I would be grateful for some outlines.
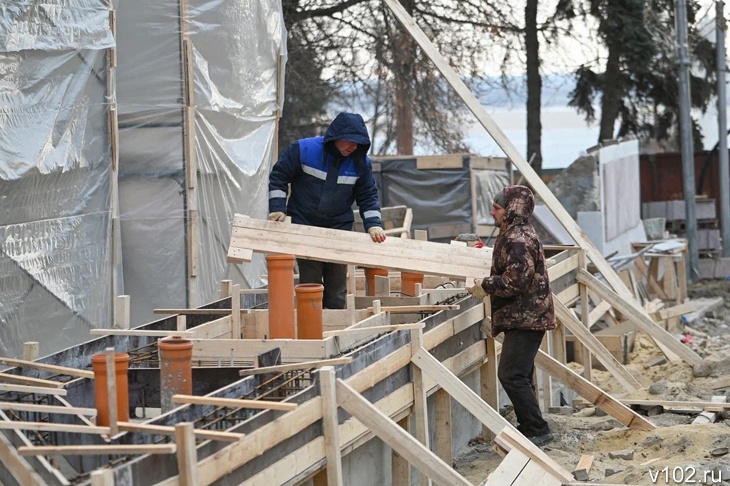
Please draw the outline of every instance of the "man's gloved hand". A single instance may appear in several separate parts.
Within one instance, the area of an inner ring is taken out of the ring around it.
[[[284,222],[287,215],[283,212],[271,212],[268,216],[268,220],[271,221]]]
[[[386,235],[383,229],[377,226],[376,226],[369,228],[368,232],[374,242],[381,243],[386,240]]]
[[[481,287],[481,282],[477,282],[474,286],[466,288],[467,292],[474,297],[478,299],[484,299],[487,295],[482,286]]]

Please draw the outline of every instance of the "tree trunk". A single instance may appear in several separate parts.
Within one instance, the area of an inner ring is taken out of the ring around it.
[[[614,127],[618,116],[622,93],[622,85],[619,49],[609,44],[609,54],[603,81],[603,93],[601,111],[600,133],[598,141],[599,143],[605,140],[610,140],[614,138]]]
[[[540,62],[537,20],[538,0],[527,0],[525,8],[525,32],[527,99],[526,107],[527,115],[527,160],[533,159],[531,165],[538,175],[542,175],[541,132],[541,95],[542,81],[540,71]]]
[[[413,84],[415,77],[416,45],[410,35],[404,28],[399,26],[399,31],[397,35],[397,50],[393,52],[395,67],[394,72],[396,85],[395,89],[396,99],[396,137],[397,153],[401,155],[412,155],[414,151],[414,122],[413,105],[414,101]],[[402,5],[411,15],[414,9],[414,0],[401,0]]]

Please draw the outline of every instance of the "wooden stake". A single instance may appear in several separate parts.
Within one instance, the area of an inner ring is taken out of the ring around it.
[[[106,360],[107,393],[108,394],[109,414],[109,427],[111,435],[116,435],[118,432],[118,427],[117,423],[118,419],[117,390],[115,359],[115,351],[113,347],[105,348]]]
[[[23,349],[23,360],[28,361],[33,361],[39,358],[39,342],[32,341],[30,342],[25,342]]]
[[[341,458],[339,431],[338,410],[336,392],[336,379],[334,367],[328,366],[321,369],[319,373],[320,381],[320,387],[322,399],[323,429],[325,448],[325,453],[327,460],[327,482],[328,486],[342,486],[343,482]]]
[[[425,448],[430,450],[430,441],[428,429],[428,415],[426,391],[423,374],[420,367],[412,365],[411,370],[413,379],[414,397],[414,413],[416,424],[416,438]],[[429,353],[423,349],[423,329],[411,330],[411,355],[413,357],[422,351]],[[420,484],[423,486],[431,486],[431,479],[421,471],[420,475]]]
[[[197,461],[196,441],[194,431],[194,425],[189,422],[184,423],[179,423],[175,425],[175,439],[177,446],[177,459],[179,475],[179,482],[180,486],[198,486]]]

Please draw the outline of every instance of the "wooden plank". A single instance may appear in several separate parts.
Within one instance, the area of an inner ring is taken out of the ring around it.
[[[28,386],[22,385],[8,384],[4,384],[0,383],[0,392],[11,392],[35,394],[58,395],[63,396],[67,395],[67,391],[65,389],[45,387]]]
[[[636,405],[650,407],[656,406],[669,407],[679,407],[700,408],[713,411],[720,411],[730,409],[730,403],[722,403],[710,401],[684,401],[662,400],[621,399],[619,400],[620,402],[627,405]]]
[[[517,479],[530,461],[530,458],[518,449],[512,449],[500,463],[493,473],[489,475],[487,484],[496,486],[500,485],[505,486],[511,486]]]
[[[672,307],[663,309],[650,315],[656,322],[680,316],[694,312],[703,308],[706,306],[706,302],[698,301],[691,301],[693,300]]]
[[[138,445],[82,446],[48,446],[18,447],[18,453],[23,456],[36,456],[41,455],[45,456],[56,455],[116,455],[173,454],[177,451],[175,444],[163,444],[161,445]]]
[[[119,430],[127,432],[173,436],[175,435],[175,427],[143,423],[136,423],[122,421],[118,422]],[[245,434],[228,432],[215,430],[199,429],[194,429],[195,436],[204,440],[214,440],[230,442],[235,442],[240,440],[245,437]]]
[[[634,378],[626,369],[603,345],[577,318],[561,301],[554,296],[554,304],[556,316],[576,337],[583,344],[585,348],[589,349],[596,357],[627,391],[633,393],[643,388],[639,381]],[[590,367],[590,361],[584,361],[584,367]]]
[[[499,393],[497,373],[497,365],[495,341],[490,335],[485,340],[487,358],[487,362],[481,366],[480,370],[481,388],[481,398],[494,410],[499,410]],[[483,436],[493,439],[494,435],[488,427],[483,426]]]
[[[434,439],[434,453],[438,456],[447,464],[453,464],[453,453],[452,416],[451,397],[445,389],[439,389],[434,395],[435,436]]]
[[[227,339],[231,339],[232,317],[229,315],[191,328],[189,331],[195,334],[190,338],[203,339],[217,339],[215,338]],[[178,318],[185,318],[185,316],[178,316]]]
[[[258,374],[273,373],[282,373],[287,371],[311,369],[352,363],[352,357],[341,357],[343,358],[338,358],[314,361],[310,361],[280,365],[255,368],[243,370],[239,372],[239,376],[249,376]]]
[[[380,326],[366,327],[359,328],[351,327],[343,329],[323,332],[323,337],[341,336],[356,333],[368,333],[377,334],[405,330],[424,329],[424,323],[413,323],[411,324],[400,324]]]
[[[336,391],[336,379],[334,367],[327,366],[320,370],[320,387],[322,399],[323,431],[325,450],[327,469],[327,486],[342,486],[343,482],[340,446],[338,414],[338,409]]]
[[[547,269],[550,280],[554,281],[576,269],[579,267],[579,255],[576,253],[568,258],[559,262],[552,266]]]
[[[8,402],[4,401],[0,403],[0,410],[5,410],[22,411],[42,413],[79,415],[93,416],[97,415],[97,410],[93,408],[82,408],[62,406],[45,405],[25,402]]]
[[[0,429],[5,430],[25,430],[46,431],[72,433],[105,434],[110,434],[110,427],[93,426],[43,422],[11,421],[0,421]]]
[[[241,324],[240,301],[240,284],[236,284],[232,286],[231,299],[231,332],[231,339],[239,339],[242,337],[241,332]]]
[[[460,154],[448,155],[422,156],[416,157],[416,168],[419,170],[432,170],[455,169],[462,169],[464,166],[464,155]]]
[[[426,447],[396,424],[387,416],[360,395],[350,386],[342,380],[337,380],[337,395],[340,406],[355,417],[387,444],[396,450],[420,471],[424,473],[431,479],[440,484],[454,486],[458,485],[471,486],[471,484]]]
[[[489,274],[490,260],[490,252],[483,249],[450,247],[445,249],[443,244],[400,238],[391,238],[380,244],[373,244],[369,235],[353,232],[293,224],[288,225],[275,222],[257,220],[236,215],[232,232],[230,248],[245,248],[267,253],[286,253],[308,258],[337,263],[376,267],[382,267],[427,274],[452,276],[466,278],[482,277]],[[358,247],[357,253],[350,250],[354,247]]]
[[[623,424],[634,430],[651,430],[655,428],[653,424],[624,405],[579,375],[563,364],[539,350],[535,362],[536,366],[546,369],[552,376]]]
[[[90,473],[91,486],[114,486],[115,484],[114,473],[112,469],[105,468],[95,470]]]
[[[78,369],[69,367],[53,365],[31,361],[2,357],[0,357],[0,365],[5,366],[12,366],[22,368],[34,369],[65,375],[86,378],[93,378],[94,375],[92,371]]]
[[[602,301],[599,305],[589,312],[588,325],[589,329],[599,320],[611,309],[611,305],[607,301]]]
[[[175,440],[177,447],[177,461],[180,486],[199,486],[197,470],[197,459],[196,442],[193,423],[187,422],[185,423],[179,423],[175,425]]]
[[[392,452],[391,467],[392,486],[412,486],[411,471],[411,466],[409,462],[395,450],[391,449]],[[411,415],[408,415],[396,423],[405,431],[410,433]]]
[[[402,306],[381,306],[381,312],[402,313],[436,312],[444,310],[457,310],[461,307],[458,305],[404,305]],[[368,307],[366,311],[373,312],[373,307]]]
[[[47,484],[33,468],[17,451],[11,442],[2,434],[0,434],[0,460],[4,466],[21,486],[42,486]]]
[[[572,473],[576,480],[585,481],[589,480],[589,473],[593,463],[594,459],[594,455],[582,455],[578,463]]]
[[[428,425],[427,388],[425,384],[422,370],[412,365],[411,372],[413,383],[413,389],[414,403],[413,407],[416,430],[416,439],[422,444],[424,448],[430,451],[430,437]],[[421,329],[410,331],[410,347],[411,355],[414,356],[424,348],[423,333]],[[421,486],[431,486],[431,477],[424,473],[424,470],[419,469],[420,482]]]
[[[439,384],[443,388],[448,391],[450,395],[494,433],[498,433],[506,427],[513,428],[511,424],[497,412],[491,408],[473,391],[456,377],[428,352],[424,349],[420,349],[414,354],[412,361]]]
[[[259,409],[263,410],[268,409],[273,410],[292,411],[298,406],[293,403],[287,403],[271,401],[243,399],[237,399],[223,398],[204,396],[197,396],[176,394],[172,398],[173,403],[185,404],[208,405],[223,407],[234,408]]]
[[[39,358],[39,343],[35,341],[31,341],[29,342],[25,342],[23,348],[23,360],[28,361],[33,361]]]
[[[116,377],[115,354],[115,350],[112,346],[105,349],[106,367],[106,383],[109,411],[108,409],[109,429],[111,435],[116,435],[118,432],[118,402]]]
[[[224,362],[229,359],[234,360],[246,359],[251,360],[258,355],[277,347],[281,348],[283,357],[287,359],[318,360],[328,358],[325,340],[309,340],[275,339],[264,340],[250,339],[199,339],[191,338],[193,345],[193,360],[220,358]]]
[[[193,331],[163,330],[136,330],[114,329],[90,329],[90,335],[100,335],[125,336],[148,337],[186,337],[195,335]]]
[[[608,302],[616,309],[637,325],[637,327],[651,336],[689,364],[694,365],[701,363],[702,359],[699,356],[669,333],[656,324],[650,317],[644,313],[638,312],[636,308],[630,305],[617,294],[611,290],[582,268],[577,276],[577,280],[591,288],[599,297]]]
[[[163,314],[168,315],[172,314],[191,315],[226,315],[231,314],[231,309],[166,309],[154,309],[152,314]]]
[[[698,424],[715,423],[718,418],[718,412],[714,411],[705,410],[692,420],[692,424]],[[726,396],[722,395],[723,396],[711,396],[711,403],[724,403],[728,400]]]
[[[131,326],[131,300],[129,295],[117,295],[114,301],[114,328],[129,329]]]
[[[30,386],[49,387],[63,388],[65,383],[55,381],[37,378],[27,377],[26,376],[0,372],[0,382],[12,383],[17,384]]]
[[[541,467],[552,475],[565,482],[570,481],[573,479],[570,473],[537,446],[517,432],[513,427],[502,429],[495,439],[497,444],[507,450],[517,449],[521,452],[529,457],[531,461],[539,463]]]
[[[376,314],[344,329],[349,330],[368,328],[368,331],[363,333],[346,333],[336,336],[332,336],[325,338],[325,342],[336,344],[335,348],[341,352],[345,352],[371,340],[375,336],[384,331],[371,331],[372,328],[390,325],[390,314],[386,313],[376,313]],[[373,304],[377,308],[378,302],[374,300]]]

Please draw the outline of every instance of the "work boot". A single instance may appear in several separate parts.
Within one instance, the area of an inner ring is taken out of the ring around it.
[[[533,444],[537,446],[541,446],[549,443],[554,440],[554,434],[548,431],[547,433],[540,435],[529,437],[529,439]]]

